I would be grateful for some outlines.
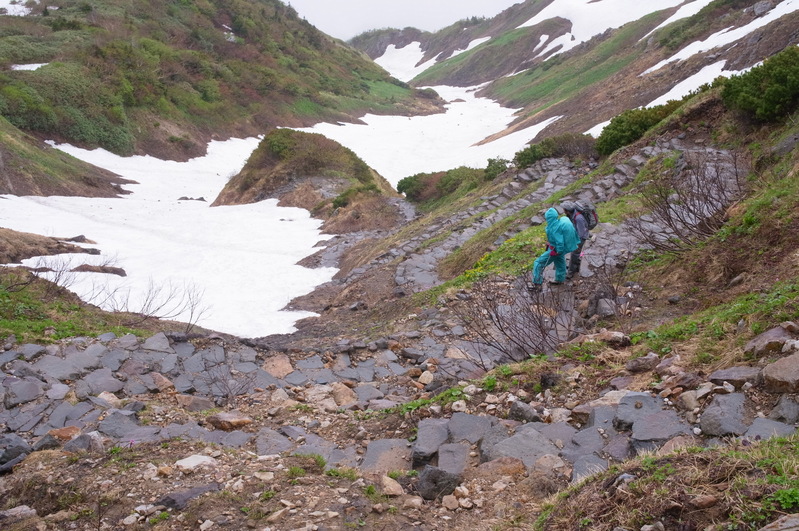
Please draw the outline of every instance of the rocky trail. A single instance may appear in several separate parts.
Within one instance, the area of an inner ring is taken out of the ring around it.
[[[436,272],[440,262],[471,239],[477,233],[520,212],[531,205],[544,203],[548,198],[570,186],[595,167],[580,168],[564,159],[544,159],[524,170],[505,177],[506,183],[498,194],[483,198],[480,204],[433,223],[422,234],[402,242],[368,263],[353,269],[332,282],[337,285],[349,285],[377,268],[398,262],[394,275],[395,293],[400,295],[427,290],[443,283]],[[623,189],[631,184],[649,159],[678,153],[685,160],[691,160],[696,168],[689,172],[697,176],[713,175],[713,182],[728,183],[727,187],[708,194],[711,200],[705,213],[709,216],[726,207],[732,200],[728,195],[745,173],[745,168],[738,166],[732,153],[693,143],[682,135],[660,139],[656,145],[644,147],[624,163],[616,165],[611,173],[561,197],[560,201],[589,200],[597,205],[623,195]],[[632,230],[629,222],[618,225],[602,222],[594,231],[592,243],[586,247],[580,277],[591,278],[596,270],[622,263],[637,252],[652,247]],[[361,241],[376,236],[371,232],[336,235],[313,259],[311,263],[334,266],[345,252]],[[498,246],[531,226],[544,224],[543,208],[526,223],[516,224],[493,243]],[[641,223],[648,232],[659,234],[665,239],[673,235],[673,228],[647,215]],[[670,215],[681,222],[699,223],[703,220],[690,219],[691,214],[675,212]],[[416,212],[407,207],[403,209],[403,218],[410,222]]]
[[[424,331],[370,342],[343,342],[316,352],[269,352],[219,338],[194,339],[158,334],[142,342],[133,336],[80,338],[49,346],[7,344],[1,358],[3,370],[0,458],[3,498],[20,495],[42,529],[54,528],[77,513],[41,510],[42,500],[20,494],[16,477],[30,477],[49,458],[47,488],[55,491],[78,480],[86,463],[127,455],[127,467],[115,468],[114,478],[134,487],[116,500],[118,520],[107,520],[107,528],[132,528],[163,512],[178,518],[188,506],[205,527],[252,524],[265,529],[343,529],[347,522],[368,521],[376,528],[399,529],[418,521],[417,529],[447,528],[449,519],[464,512],[490,522],[502,517],[493,498],[526,485],[524,498],[533,501],[587,475],[641,452],[675,449],[680,446],[724,444],[731,438],[756,440],[795,432],[799,405],[790,394],[799,389],[797,324],[787,323],[753,340],[746,349],[761,360],[780,352],[789,356],[761,366],[728,368],[705,376],[682,368],[679,356],[661,358],[654,354],[630,360],[596,397],[579,364],[562,363],[553,378],[563,384],[535,392],[544,376],[499,389],[485,379],[466,380],[448,400],[417,403],[443,371],[474,369],[461,350],[441,343]],[[247,514],[217,514],[208,496],[248,491],[279,492],[281,508],[263,504],[265,524],[250,521]],[[312,498],[300,494],[320,485],[290,479],[303,455],[340,482],[343,471],[355,471],[346,485]],[[625,343],[622,333],[608,333],[588,339],[619,346]],[[369,484],[384,499],[368,502]],[[0,518],[12,519],[19,509],[0,513]],[[403,517],[384,512],[393,506]]]

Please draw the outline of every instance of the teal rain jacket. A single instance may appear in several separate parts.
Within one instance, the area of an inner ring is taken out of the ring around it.
[[[570,219],[566,216],[558,218],[558,211],[554,208],[549,208],[544,215],[547,222],[546,233],[548,242],[558,254],[566,254],[576,250],[579,244],[579,239],[575,228]]]

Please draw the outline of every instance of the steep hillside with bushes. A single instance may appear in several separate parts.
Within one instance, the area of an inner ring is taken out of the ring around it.
[[[518,131],[553,118],[558,119],[537,135],[539,139],[569,132],[586,132],[629,109],[651,105],[682,82],[710,67],[734,72],[748,69],[785,48],[799,43],[795,29],[799,21],[799,12],[787,8],[785,14],[761,26],[757,21],[781,6],[779,2],[756,2],[744,0],[714,0],[693,14],[667,23],[678,11],[677,7],[654,11],[639,19],[612,28],[600,20],[594,35],[573,47],[555,43],[576,39],[573,21],[558,16],[541,20],[531,26],[522,26],[552,3],[528,0],[512,7],[490,21],[464,21],[432,34],[420,34],[408,28],[396,34],[385,30],[356,37],[350,43],[378,58],[390,43],[402,48],[409,42],[418,42],[423,54],[418,64],[431,60],[435,62],[409,83],[415,86],[447,85],[470,86],[484,85],[478,94],[500,101],[512,108],[519,108],[518,118],[505,133]],[[736,39],[718,46],[706,45],[712,35],[737,35]]]
[[[124,192],[121,186],[128,181],[112,173],[83,162],[61,151],[51,147],[32,135],[27,134],[12,125],[4,118],[0,116],[0,192],[16,195],[55,195],[95,197],[112,197]]]
[[[180,160],[203,153],[208,140],[260,134],[272,127],[308,125],[321,120],[351,121],[364,112],[418,113],[431,112],[437,108],[437,99],[418,96],[415,90],[391,78],[359,52],[322,33],[298,16],[295,10],[278,0],[185,2],[177,0],[159,3],[110,1],[102,2],[67,0],[55,8],[35,4],[29,16],[3,16],[0,32],[0,113],[12,125],[29,134],[88,147],[101,147],[123,156],[135,153]],[[44,65],[31,69],[10,69],[14,65]]]

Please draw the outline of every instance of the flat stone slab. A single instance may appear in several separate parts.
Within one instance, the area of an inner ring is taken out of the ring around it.
[[[182,510],[188,505],[189,501],[209,492],[214,492],[220,490],[220,485],[216,483],[194,487],[190,489],[175,492],[168,494],[157,501],[155,505],[162,505],[168,508],[178,510]]]
[[[637,419],[633,426],[631,440],[633,446],[637,452],[652,450],[658,448],[676,436],[692,433],[690,426],[675,412],[670,410],[666,410],[653,413],[644,417]]]
[[[558,455],[560,450],[544,435],[533,429],[528,429],[522,433],[518,433],[494,445],[490,450],[488,456],[490,461],[500,457],[511,457],[520,459],[525,465],[529,469],[533,468],[537,459],[547,454]]]
[[[6,407],[11,408],[21,404],[31,402],[43,395],[43,385],[40,381],[32,379],[26,379],[24,380],[15,380],[10,382],[6,387],[6,398],[5,396]]]
[[[42,373],[43,375],[51,377],[60,381],[70,380],[74,380],[80,377],[81,371],[71,361],[55,356],[47,355],[40,357],[34,365],[34,368]]]
[[[256,447],[258,455],[276,455],[293,449],[295,445],[290,439],[274,430],[267,428],[263,428],[259,432],[256,438]]]
[[[715,371],[707,378],[716,385],[722,385],[725,381],[740,389],[744,384],[748,383],[755,384],[759,381],[762,370],[756,367],[738,366]]]
[[[647,393],[629,392],[622,397],[618,404],[618,408],[613,422],[616,430],[623,431],[631,430],[636,421],[649,415],[663,410],[664,406],[662,399],[651,395]]]
[[[438,468],[452,474],[459,475],[463,474],[469,464],[470,456],[470,445],[462,443],[448,443],[440,446],[438,450]]]
[[[387,473],[391,471],[408,470],[411,468],[411,449],[406,439],[382,439],[370,442],[367,447],[363,460],[361,464],[361,469],[366,472],[370,472]]]
[[[437,454],[441,445],[447,442],[449,438],[448,419],[423,419],[418,423],[417,438],[413,446],[412,455],[414,466],[419,466],[428,463],[433,456]]]
[[[499,421],[494,417],[482,416],[478,416],[456,411],[452,416],[448,423],[448,427],[450,435],[450,442],[459,442],[466,441],[472,444],[478,444],[483,438],[483,436]]]
[[[776,436],[787,436],[796,433],[796,427],[780,422],[763,418],[756,418],[749,427],[744,435],[747,439],[754,440],[761,440]]]
[[[160,332],[146,339],[142,345],[142,349],[169,353],[174,353],[169,340],[163,332]]]

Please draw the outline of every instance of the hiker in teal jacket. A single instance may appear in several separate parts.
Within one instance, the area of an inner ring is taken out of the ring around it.
[[[575,228],[568,216],[559,217],[556,208],[549,208],[545,214],[547,225],[546,229],[547,243],[547,248],[542,255],[537,258],[534,263],[532,277],[534,287],[539,287],[543,282],[543,272],[548,265],[555,263],[555,280],[552,284],[562,284],[566,277],[566,255],[578,248],[579,240]]]

